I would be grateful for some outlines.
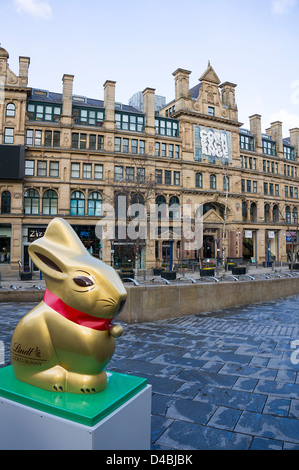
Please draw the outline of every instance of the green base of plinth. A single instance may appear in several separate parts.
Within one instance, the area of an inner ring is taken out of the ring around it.
[[[46,391],[31,385],[19,381],[15,376],[12,365],[0,369],[0,396],[29,407],[57,416],[89,426],[93,426],[113,412],[144,388],[147,386],[147,380],[143,378],[107,371],[108,381],[107,387],[104,391],[90,395],[73,394],[64,392],[60,393]]]

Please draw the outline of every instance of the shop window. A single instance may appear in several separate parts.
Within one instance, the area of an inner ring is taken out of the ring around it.
[[[10,214],[11,210],[11,193],[8,191],[3,191],[2,195],[1,196],[1,214]]]
[[[58,211],[58,197],[56,191],[52,190],[46,190],[43,196],[42,205],[42,213],[45,215],[57,215]]]
[[[7,264],[11,263],[10,262],[11,242],[11,225],[9,224],[0,224],[0,265]]]
[[[26,215],[38,215],[39,213],[39,203],[40,199],[38,191],[34,189],[29,189],[31,190],[26,191],[24,195],[24,211]]]

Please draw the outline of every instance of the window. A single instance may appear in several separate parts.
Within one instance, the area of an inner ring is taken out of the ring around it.
[[[115,137],[115,144],[114,148],[115,152],[121,152],[121,138]]]
[[[168,149],[168,156],[169,158],[173,158],[174,156],[174,148],[173,144],[169,144]]]
[[[31,189],[27,191],[26,191],[24,195],[24,210],[25,214],[30,215],[38,215],[39,213],[39,195],[37,191],[38,190]]]
[[[10,214],[11,210],[11,193],[8,191],[3,191],[2,195],[1,196],[1,214]]]
[[[89,150],[96,150],[96,135],[92,134],[90,135],[89,136]]]
[[[290,223],[291,221],[291,211],[289,206],[286,206],[285,213],[285,218],[287,223]]]
[[[249,193],[251,193],[251,180],[247,180],[246,183],[246,191]]]
[[[284,157],[285,159],[294,161],[296,160],[295,153],[295,148],[293,147],[284,145],[283,147],[283,151]]]
[[[167,170],[166,169],[164,173],[165,183],[167,185],[171,185],[171,171]]]
[[[277,184],[275,184],[275,196],[279,196],[279,185]]]
[[[126,167],[126,181],[129,182],[133,182],[135,179],[135,174],[134,167]]]
[[[4,144],[13,144],[14,142],[14,129],[12,128],[5,128],[4,139]]]
[[[70,214],[76,216],[83,216],[85,213],[85,199],[84,194],[80,191],[74,191],[71,195]]]
[[[98,192],[92,192],[88,197],[88,215],[91,216],[102,216],[102,195]]]
[[[141,140],[139,142],[139,153],[140,155],[144,155],[145,153],[145,141]]]
[[[264,195],[268,195],[268,183],[264,183]]]
[[[279,222],[279,209],[277,205],[274,205],[273,208],[273,222],[277,222],[275,223]]]
[[[292,220],[293,224],[297,223],[298,221],[298,211],[296,207],[294,207],[293,210],[292,216]]]
[[[180,172],[174,171],[174,185],[179,186],[180,186]]]
[[[80,149],[85,150],[87,147],[87,134],[82,134],[81,132],[80,137]]]
[[[59,162],[52,161],[50,162],[49,175],[51,177],[59,177]]]
[[[215,108],[210,106],[208,108],[208,115],[213,116],[215,115]]]
[[[267,223],[271,222],[270,221],[270,208],[269,204],[265,204],[264,209],[264,221]]]
[[[42,203],[42,213],[45,215],[56,215],[58,212],[58,197],[56,191],[52,190],[46,190],[43,196]]]
[[[25,160],[25,176],[34,176],[35,162],[32,160]]]
[[[162,143],[162,157],[166,157],[166,144],[164,143]]]
[[[262,140],[263,146],[263,153],[269,155],[276,156],[276,142],[269,140],[264,139]]]
[[[225,174],[225,176],[223,176],[223,190],[225,191],[229,191],[229,185],[230,181],[229,180],[229,176],[228,178]]]
[[[38,130],[35,130],[34,141],[34,145],[37,146],[41,146],[42,144],[42,131]]]
[[[71,163],[71,178],[80,178],[80,163]]]
[[[32,146],[33,144],[34,131],[32,130],[27,130],[26,133],[26,145]]]
[[[54,131],[53,134],[53,147],[60,147],[60,131]]]
[[[162,184],[162,170],[156,170],[155,174],[156,176],[156,184]]]
[[[123,146],[122,149],[123,153],[128,153],[129,151],[129,139],[125,138],[123,138],[123,143],[122,141]]]
[[[103,165],[101,164],[95,164],[94,169],[94,178],[97,179],[101,179],[102,181],[103,177]]]
[[[142,183],[145,182],[145,168],[137,168],[137,181],[138,183]]]
[[[247,221],[248,215],[247,216],[248,212],[248,208],[247,203],[248,202],[244,201],[242,203],[242,222]]]
[[[178,159],[180,158],[180,147],[179,145],[175,145],[175,158]]]
[[[158,117],[155,119],[156,133],[160,135],[165,135],[174,137],[178,137],[179,135],[179,124],[177,120],[171,119],[167,119]]]
[[[253,193],[257,193],[257,181],[253,181],[252,184],[252,189]]]
[[[164,196],[160,195],[156,197],[156,206],[158,206],[158,219],[165,218],[167,214],[166,200]]]
[[[160,156],[160,143],[156,142],[155,145],[155,156]]]
[[[98,136],[98,150],[103,150],[104,148],[104,136]]]
[[[285,186],[285,197],[288,198],[288,186]]]
[[[195,178],[196,189],[197,188],[202,188],[203,186],[203,180],[202,173],[196,173]]]
[[[6,117],[15,117],[15,105],[13,103],[9,103],[6,108]]]
[[[52,132],[52,131],[47,130],[45,131],[44,146],[49,147],[60,147],[60,131],[56,131]]]
[[[78,149],[79,147],[79,134],[77,133],[72,133],[72,148],[74,149]]]
[[[115,121],[117,129],[128,130],[138,132],[143,132],[144,126],[144,116],[142,115],[129,114],[121,113],[115,113]]]
[[[123,181],[123,167],[121,166],[115,166],[114,171],[114,177],[115,181]]]
[[[104,110],[96,110],[86,109],[74,107],[73,110],[73,119],[75,124],[93,126],[100,127],[103,125],[104,117]]]
[[[171,220],[174,219],[179,219],[180,217],[180,202],[178,197],[174,196],[171,196],[169,200],[169,217]]]
[[[243,178],[241,181],[241,192],[245,192],[245,181]]]
[[[132,139],[131,148],[132,155],[133,154],[137,154],[138,152],[138,140],[134,139]]]
[[[87,179],[91,179],[92,177],[92,164],[90,164],[84,163],[83,166],[83,178]]]
[[[38,161],[37,164],[37,176],[44,177],[48,176],[47,175],[47,162],[45,161]]]
[[[51,122],[59,122],[62,110],[62,106],[46,104],[41,104],[29,103],[27,107],[27,114],[29,120],[44,121]]]
[[[269,185],[269,195],[272,196],[274,195],[274,186],[271,182]]]
[[[254,151],[254,138],[253,136],[240,134],[240,148],[243,150]]]
[[[215,190],[216,188],[216,175],[212,174],[211,176],[210,174],[210,189],[211,189]]]
[[[52,145],[52,131],[45,131],[44,146],[49,147],[53,146]]]

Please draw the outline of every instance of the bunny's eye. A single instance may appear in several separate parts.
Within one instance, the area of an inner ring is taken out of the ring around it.
[[[83,287],[88,287],[93,285],[94,284],[88,277],[82,276],[77,276],[79,277],[75,277],[73,280],[78,286]]]

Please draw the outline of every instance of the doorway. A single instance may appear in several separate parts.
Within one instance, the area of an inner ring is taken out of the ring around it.
[[[206,258],[215,258],[215,241],[212,235],[204,235],[203,238],[203,257]]]

